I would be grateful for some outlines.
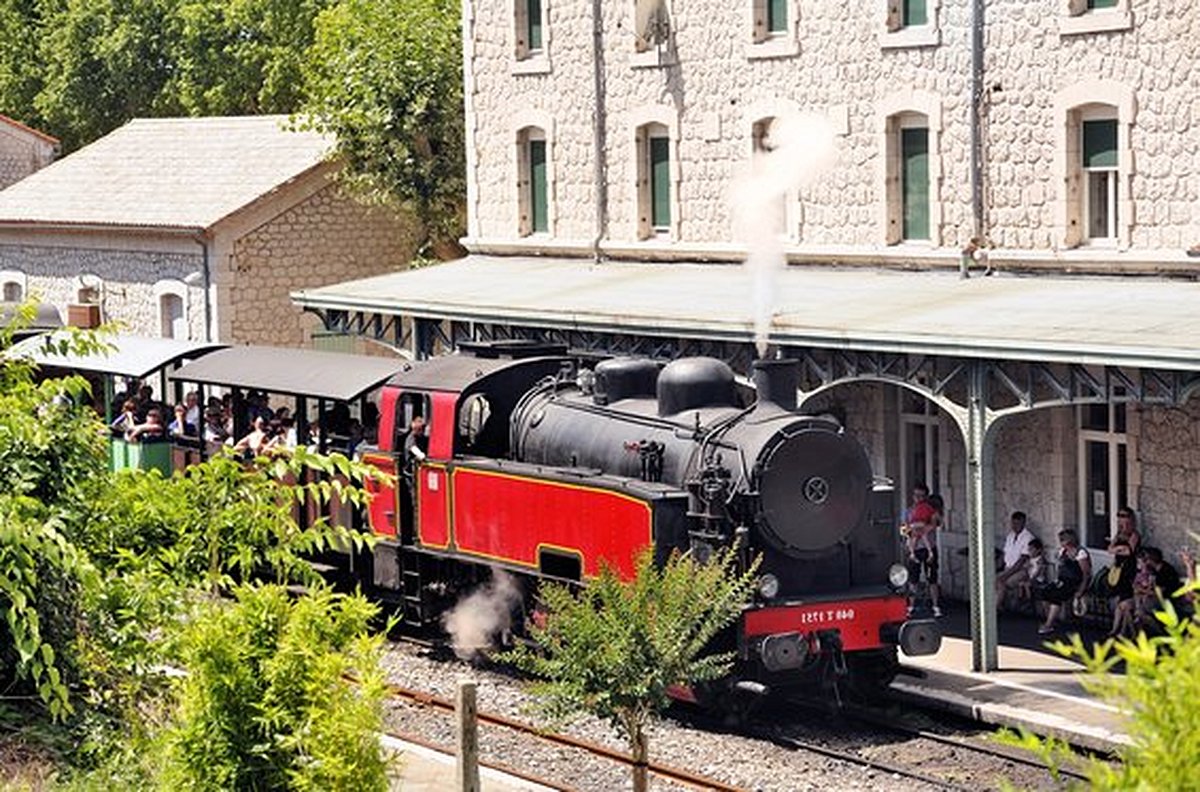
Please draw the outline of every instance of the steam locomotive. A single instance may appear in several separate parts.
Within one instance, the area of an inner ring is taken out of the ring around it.
[[[528,579],[583,581],[600,573],[602,561],[631,577],[637,553],[651,546],[658,561],[681,549],[703,558],[719,548],[736,547],[744,560],[761,555],[758,592],[724,640],[739,657],[732,676],[717,687],[683,695],[711,697],[848,687],[868,695],[892,681],[898,646],[910,655],[935,653],[941,640],[935,622],[907,617],[906,577],[893,531],[871,521],[872,472],[864,451],[833,418],[800,414],[796,402],[798,367],[791,361],[758,361],[752,391],[722,360],[689,357],[661,365],[646,359],[614,358],[586,367],[557,347],[495,343],[466,346],[459,354],[409,364],[381,390],[379,444],[363,455],[366,461],[395,474],[395,486],[377,487],[368,512],[377,539],[371,560],[373,582],[401,603],[405,622],[428,627],[459,596],[499,567]],[[417,417],[424,419],[428,437],[408,437]]]

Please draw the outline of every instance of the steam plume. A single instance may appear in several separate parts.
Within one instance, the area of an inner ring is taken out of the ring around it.
[[[457,603],[454,608],[442,617],[442,626],[450,637],[453,650],[460,659],[471,660],[480,652],[491,647],[493,638],[499,633],[511,627],[513,609],[521,602],[522,594],[516,578],[500,569],[493,567],[491,580]]]
[[[788,193],[809,183],[832,163],[836,154],[833,130],[827,119],[821,116],[795,114],[774,118],[763,137],[762,151],[756,152],[748,171],[736,180],[731,194],[734,216],[734,233],[748,248],[747,267],[752,274],[756,345],[760,358],[766,355],[770,326],[777,307],[775,301],[777,275],[784,265],[783,236],[786,219],[785,201]]]

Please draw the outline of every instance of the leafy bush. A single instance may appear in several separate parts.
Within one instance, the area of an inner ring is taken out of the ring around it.
[[[380,638],[367,636],[367,626],[378,610],[360,596],[335,595],[324,590],[291,602],[284,587],[237,587],[235,604],[212,602],[196,613],[183,635],[180,658],[188,674],[179,685],[180,705],[177,719],[166,735],[166,763],[162,782],[165,788],[197,790],[301,789],[306,790],[386,790],[387,766],[378,741],[385,690],[378,664]]]
[[[609,722],[629,743],[635,759],[644,762],[648,754],[645,733],[651,719],[670,705],[669,688],[717,680],[730,672],[733,652],[706,654],[714,637],[740,615],[756,584],[757,562],[738,574],[735,552],[719,553],[710,563],[700,563],[689,554],[673,556],[662,568],[656,566],[650,548],[638,556],[635,579],[626,583],[609,567],[579,592],[560,585],[543,586],[540,593],[546,614],[544,622],[530,627],[536,650],[520,647],[505,657],[542,680],[533,687],[546,713],[557,719],[585,711]],[[645,789],[645,764],[634,767],[634,789]]]
[[[1058,653],[1081,660],[1089,671],[1083,684],[1127,715],[1127,730],[1134,744],[1120,753],[1120,762],[1114,765],[1093,760],[1086,765],[1090,788],[1098,790],[1154,790],[1158,792],[1186,792],[1196,788],[1200,758],[1200,731],[1195,726],[1195,702],[1200,699],[1200,621],[1193,617],[1181,617],[1169,603],[1157,616],[1165,633],[1151,638],[1142,633],[1134,639],[1107,641],[1091,650],[1077,634],[1070,641],[1053,644]],[[1018,738],[1008,735],[1005,741],[1038,752],[1054,771],[1071,755],[1068,747],[1057,741],[1041,739],[1026,732]],[[1114,673],[1115,665],[1124,662],[1125,674]]]

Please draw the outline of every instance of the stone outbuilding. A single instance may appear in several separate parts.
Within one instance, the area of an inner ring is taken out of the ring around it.
[[[288,302],[289,290],[388,272],[409,262],[420,237],[414,220],[387,209],[365,206],[344,192],[336,180],[339,165],[328,158],[332,141],[314,132],[292,131],[285,116],[137,119],[0,193],[0,282],[7,298],[33,295],[60,308],[70,324],[88,326],[103,321],[120,322],[125,333],[202,340],[299,346],[310,344],[313,322]]]
[[[53,162],[59,150],[59,142],[56,138],[25,125],[0,113],[0,191]]]

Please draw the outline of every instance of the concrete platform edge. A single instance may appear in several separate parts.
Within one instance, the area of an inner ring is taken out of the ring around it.
[[[1066,741],[1072,745],[1094,751],[1113,753],[1131,744],[1130,738],[1126,735],[1064,719],[1053,714],[1012,707],[1002,704],[978,701],[952,691],[930,687],[902,678],[891,685],[892,692],[898,699],[992,725],[1013,728],[1022,728],[1044,737],[1049,736]]]

